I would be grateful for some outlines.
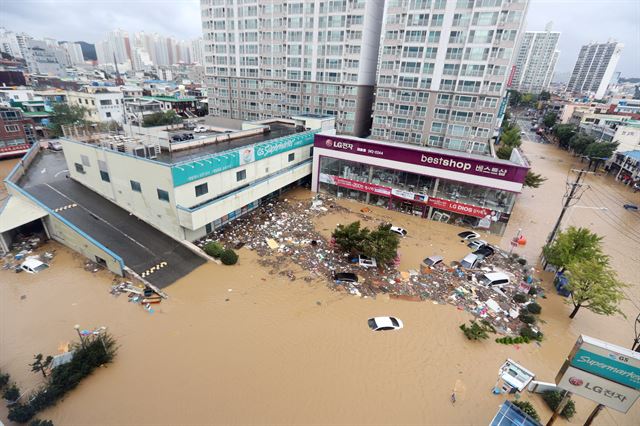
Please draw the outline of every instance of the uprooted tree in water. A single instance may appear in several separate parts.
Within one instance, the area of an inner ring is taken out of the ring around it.
[[[363,255],[374,258],[381,264],[386,264],[392,261],[397,255],[397,251],[399,244],[399,236],[390,230],[391,224],[381,224],[373,231],[365,227],[361,227],[360,222],[356,221],[347,225],[338,225],[335,229],[332,234],[336,244],[343,250],[353,255]]]

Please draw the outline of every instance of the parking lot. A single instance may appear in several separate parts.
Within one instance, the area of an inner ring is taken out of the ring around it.
[[[205,262],[204,260],[176,241],[117,206],[106,199],[67,177],[66,163],[62,154],[45,151],[34,161],[27,174],[19,183],[23,188],[43,203],[99,242],[120,256],[128,267],[158,287],[163,288],[190,272]]]

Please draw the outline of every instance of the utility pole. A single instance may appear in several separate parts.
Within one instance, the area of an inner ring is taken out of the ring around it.
[[[554,240],[560,228],[561,223],[564,216],[578,188],[581,186],[580,181],[584,174],[590,173],[583,169],[578,171],[578,175],[575,181],[572,185],[570,192],[566,199],[561,212],[547,241],[546,246],[550,245]]]
[[[594,409],[584,424],[584,426],[590,426],[595,418],[604,407],[604,405],[600,404],[598,404]]]
[[[633,350],[637,352],[640,352],[640,313],[639,313],[635,320],[634,327],[635,336],[633,346],[632,344],[631,350]]]

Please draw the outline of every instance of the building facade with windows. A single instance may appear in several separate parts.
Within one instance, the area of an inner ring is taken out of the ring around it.
[[[567,86],[567,91],[577,94],[592,95],[597,99],[602,99],[605,94],[619,60],[624,44],[616,42],[609,42],[605,43],[592,43],[582,46],[571,76]]]
[[[122,136],[93,137],[88,141],[61,139],[62,146],[70,177],[173,238],[182,241],[193,241],[258,207],[263,201],[278,194],[285,189],[310,178],[314,134],[321,130],[331,131],[335,123],[332,117],[312,116],[300,116],[292,119],[275,119],[258,122],[245,122],[239,131],[221,132],[225,142],[193,140],[174,143],[161,149],[157,144],[150,143],[151,137],[138,139]]]
[[[124,117],[124,95],[117,87],[112,90],[102,87],[86,87],[81,91],[71,91],[67,92],[67,101],[69,105],[74,105],[81,106],[87,110],[86,119],[93,122],[104,122],[115,121],[119,123],[123,123]]]
[[[528,4],[528,0],[448,0],[387,0],[382,34],[381,49],[371,136],[377,139],[428,146],[485,155],[493,155],[491,140],[497,133],[506,105],[506,90],[510,80],[515,48],[521,33]]]
[[[555,71],[555,67],[560,53],[557,49],[558,42],[560,37],[560,32],[551,31],[551,24],[548,24],[545,31],[529,31],[525,32],[519,45],[515,59],[515,70],[512,84],[512,88],[522,92],[539,94],[540,92],[548,90]]]
[[[509,161],[484,156],[419,146],[319,133],[315,136],[313,160],[312,190],[331,194],[339,198],[347,198],[441,222],[483,229],[495,234],[503,235],[518,194],[522,191],[523,185],[529,166],[515,149]]]
[[[25,117],[21,109],[0,106],[0,159],[24,155],[33,144],[37,142],[36,138],[35,125],[33,120]]]
[[[247,120],[252,120],[312,113],[335,116],[337,132],[364,136],[369,134],[381,28],[385,2],[358,0],[301,0],[297,1],[269,0],[252,1],[242,0],[201,0],[202,23],[204,38],[204,61],[209,97],[209,111],[211,115]]]

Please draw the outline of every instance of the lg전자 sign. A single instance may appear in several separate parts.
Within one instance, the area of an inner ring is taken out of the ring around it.
[[[557,380],[558,387],[618,411],[625,413],[631,408],[640,395],[639,391],[619,384],[574,367],[567,363],[561,371]]]

